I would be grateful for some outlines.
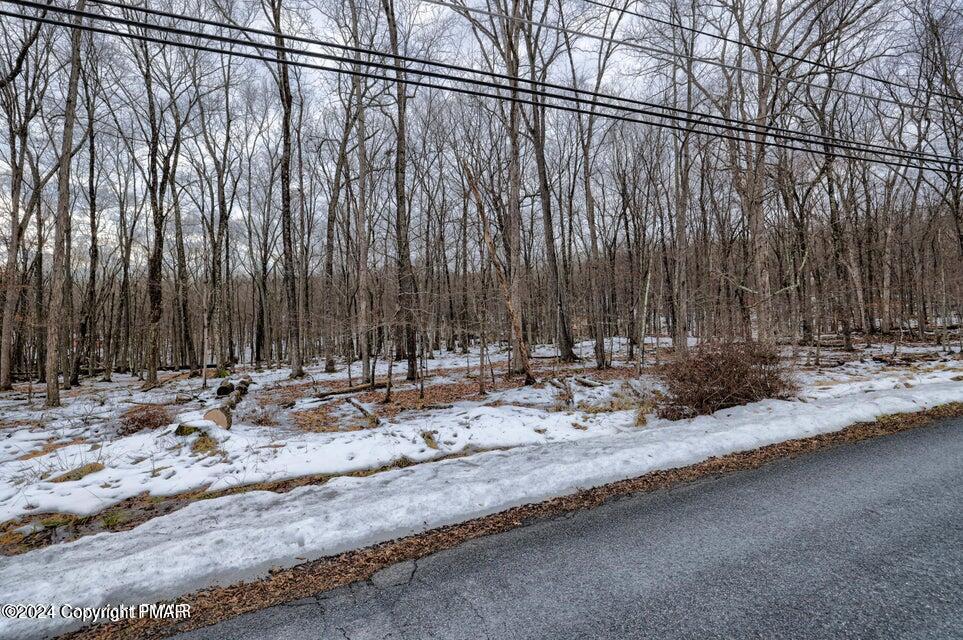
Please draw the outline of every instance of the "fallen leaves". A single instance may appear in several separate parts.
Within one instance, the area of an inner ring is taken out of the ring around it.
[[[287,569],[279,569],[264,580],[214,587],[181,597],[173,602],[190,604],[192,616],[189,620],[143,619],[126,620],[87,628],[62,637],[73,640],[109,640],[158,638],[206,626],[248,612],[303,598],[369,578],[379,570],[403,561],[416,560],[473,539],[503,532],[543,518],[596,507],[616,497],[643,492],[650,492],[715,474],[758,467],[776,460],[828,447],[875,437],[925,425],[939,418],[963,415],[963,403],[954,403],[923,412],[884,417],[875,422],[857,424],[841,431],[776,444],[749,451],[723,456],[685,467],[660,471],[538,503],[513,508],[503,512],[311,562]]]
[[[340,423],[338,417],[333,415],[330,405],[325,404],[320,406],[309,409],[291,412],[291,417],[298,428],[304,431],[318,433],[325,433],[336,432],[340,430]]]

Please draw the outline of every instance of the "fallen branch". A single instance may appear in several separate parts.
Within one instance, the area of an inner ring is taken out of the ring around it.
[[[379,417],[365,407],[359,401],[354,398],[347,398],[346,402],[350,404],[360,412],[367,418],[374,421],[375,425],[380,425],[381,421]]]
[[[321,392],[315,395],[315,398],[322,399],[339,395],[343,395],[386,388],[386,382],[381,382],[372,384],[368,383],[340,389]]]
[[[568,406],[574,406],[574,395],[571,388],[568,383],[568,382],[553,378],[549,380],[549,384],[558,389],[559,391],[559,399],[564,402]]]
[[[162,379],[158,379],[158,381],[152,384],[145,383],[141,388],[142,391],[149,391],[160,387],[172,381],[180,379],[186,379],[189,375],[190,372],[181,372]]]
[[[604,386],[603,383],[580,376],[576,376],[574,380],[585,387],[596,388]]]
[[[133,405],[142,406],[165,407],[174,404],[178,405],[187,403],[197,399],[197,396],[193,394],[182,393],[178,393],[172,398],[157,402],[153,402],[133,400],[123,400],[124,403]]]
[[[372,414],[370,410],[363,406],[360,402],[353,398],[349,398],[345,401],[355,408],[365,416],[369,418]]]

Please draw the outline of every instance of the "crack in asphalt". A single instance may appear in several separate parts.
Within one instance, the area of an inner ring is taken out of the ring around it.
[[[485,634],[485,639],[490,639],[489,622],[488,618],[479,611],[470,597],[462,592],[461,590],[452,590],[451,593],[464,602],[470,611],[481,623],[482,630]]]
[[[407,580],[404,586],[409,587],[414,579],[419,567],[419,560],[416,558],[411,560],[412,568]]]
[[[363,584],[368,587],[374,588],[383,591],[392,591],[398,588],[404,589],[410,585],[418,569],[418,559],[412,559],[399,562],[389,566],[375,573],[366,579]],[[396,575],[400,570],[410,568],[405,576],[400,576]],[[400,581],[395,578],[401,577]]]
[[[291,608],[296,608],[305,607],[311,608],[319,606],[317,602],[308,602],[301,600],[302,601],[283,602],[276,606]]]

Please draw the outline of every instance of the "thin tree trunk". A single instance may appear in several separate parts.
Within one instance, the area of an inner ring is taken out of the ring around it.
[[[68,227],[70,211],[70,170],[80,70],[81,29],[75,27],[71,32],[71,57],[64,116],[63,135],[60,149],[58,173],[58,196],[55,222],[50,301],[47,317],[46,358],[46,385],[47,389],[46,406],[51,407],[60,406],[59,381],[60,351],[60,339],[63,310],[65,274],[64,269],[65,235]],[[83,12],[87,0],[78,0],[76,10]],[[81,21],[79,17],[75,19],[75,25],[79,26]]]

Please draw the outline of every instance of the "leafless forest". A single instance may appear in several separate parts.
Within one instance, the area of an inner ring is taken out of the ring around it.
[[[46,380],[48,405],[58,405],[60,388],[126,371],[156,384],[159,370],[289,366],[295,378],[309,362],[361,361],[358,376],[370,381],[374,362],[390,362],[413,381],[426,354],[510,342],[512,370],[532,379],[529,345],[553,342],[566,362],[579,340],[593,340],[595,352],[582,354],[603,369],[610,365],[609,337],[628,336],[631,360],[644,358],[645,335],[669,335],[675,343],[749,338],[804,345],[840,338],[843,346],[904,337],[956,343],[963,304],[963,8],[956,0],[767,0],[703,2],[586,0],[202,0],[120,4],[104,0],[44,3],[2,1],[0,184],[4,256],[0,386]]]

